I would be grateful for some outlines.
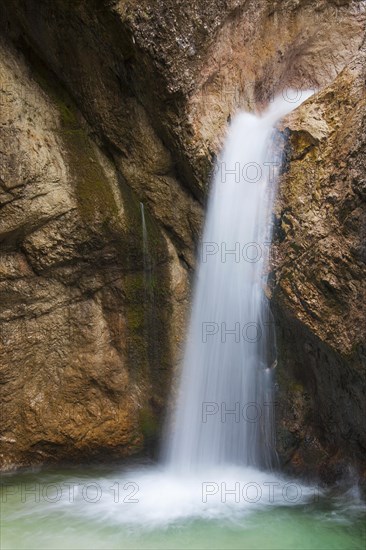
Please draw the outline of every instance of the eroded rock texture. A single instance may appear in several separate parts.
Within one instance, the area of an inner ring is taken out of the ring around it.
[[[278,316],[279,358],[279,401],[281,424],[279,428],[279,445],[284,460],[290,460],[298,470],[317,469],[327,479],[334,479],[349,463],[349,456],[363,468],[366,449],[365,419],[366,415],[366,296],[365,273],[366,252],[365,245],[366,230],[365,181],[366,155],[366,95],[365,91],[366,55],[364,50],[341,73],[333,83],[307,102],[284,123],[283,134],[287,149],[277,211],[275,249],[277,265],[274,293],[275,310]]]
[[[131,455],[154,440],[166,404],[172,367],[179,361],[189,299],[189,286],[210,172],[230,117],[239,108],[260,109],[286,87],[322,89],[281,131],[287,153],[276,217],[277,222],[272,291],[280,348],[278,383],[282,406],[278,409],[279,452],[284,465],[314,472],[320,462],[337,464],[347,458],[360,465],[365,432],[361,425],[365,372],[360,341],[363,312],[359,301],[363,268],[361,252],[364,88],[363,57],[359,55],[365,27],[364,4],[356,1],[256,0],[128,1],[10,0],[1,5],[0,197],[1,385],[3,396],[3,417],[0,455],[2,468],[61,460]],[[142,202],[146,218],[147,242],[143,243]]]

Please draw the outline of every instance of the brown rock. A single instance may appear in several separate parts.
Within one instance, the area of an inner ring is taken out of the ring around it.
[[[282,138],[286,142],[287,157],[281,182],[277,208],[275,251],[276,278],[274,288],[274,303],[278,326],[279,346],[280,413],[279,436],[281,454],[284,461],[293,461],[294,451],[302,457],[297,468],[302,471],[322,468],[326,478],[325,464],[332,462],[335,453],[339,462],[346,457],[355,466],[364,468],[366,441],[364,422],[366,415],[366,362],[365,345],[366,329],[365,240],[366,212],[363,186],[366,161],[366,136],[365,129],[366,95],[365,91],[366,57],[362,51],[351,64],[345,68],[333,83],[305,103],[282,124]],[[288,418],[289,410],[300,409],[296,404],[299,398],[305,415],[299,425]],[[294,440],[291,448],[285,442],[290,435]],[[287,229],[283,230],[284,219]]]

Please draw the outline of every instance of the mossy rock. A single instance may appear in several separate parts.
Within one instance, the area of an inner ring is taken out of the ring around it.
[[[30,58],[35,79],[54,104],[59,114],[60,127],[57,131],[62,141],[67,154],[67,159],[75,187],[75,193],[79,208],[81,218],[88,226],[92,225],[111,226],[117,229],[119,218],[119,208],[117,204],[109,181],[103,169],[98,161],[90,139],[82,122],[76,106],[55,75],[39,60],[35,54],[28,49],[27,53]]]
[[[157,420],[156,416],[153,412],[150,407],[145,407],[139,410],[139,415],[140,427],[146,443],[150,442],[155,439],[158,435],[159,431],[159,424]]]

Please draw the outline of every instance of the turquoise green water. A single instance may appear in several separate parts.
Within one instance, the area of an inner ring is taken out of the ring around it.
[[[304,497],[296,500],[293,493],[283,493],[282,489],[288,481],[281,478],[271,478],[255,471],[229,472],[227,489],[233,489],[236,483],[240,483],[240,493],[223,495],[220,488],[226,472],[216,481],[213,473],[199,480],[182,480],[153,468],[126,470],[104,468],[84,471],[72,470],[57,470],[2,476],[1,513],[1,549],[8,549],[150,549],[276,549],[323,550],[340,549],[349,550],[366,548],[366,516],[365,507],[355,489],[332,495],[322,493],[316,489],[297,485]],[[256,484],[262,494],[261,498],[247,491],[249,484]],[[278,484],[279,490],[273,493],[266,492],[269,482]],[[211,482],[207,493],[202,493],[202,480]]]

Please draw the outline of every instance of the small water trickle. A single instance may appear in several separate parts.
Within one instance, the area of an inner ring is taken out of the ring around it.
[[[145,209],[144,204],[140,201],[140,206],[142,226],[142,233],[143,255],[143,261],[144,283],[145,292],[148,296],[151,291],[152,265],[150,253],[149,248],[149,244],[147,228],[145,214]]]
[[[154,318],[156,313],[155,308],[154,275],[155,277],[154,262],[150,244],[148,230],[146,220],[144,203],[140,202],[140,206],[142,230],[143,271],[144,293],[144,320],[146,341],[149,343],[149,356],[151,361],[154,361],[156,357],[156,339]]]

